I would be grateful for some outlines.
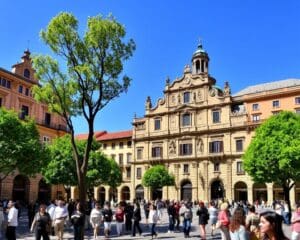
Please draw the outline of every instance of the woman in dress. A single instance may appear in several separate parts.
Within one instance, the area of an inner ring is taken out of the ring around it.
[[[100,203],[98,202],[96,202],[95,205],[96,206],[92,209],[90,217],[90,222],[92,226],[93,230],[93,235],[94,239],[97,239],[100,227],[101,222],[102,220],[102,216],[101,212]]]
[[[207,209],[202,201],[199,202],[199,207],[196,213],[196,214],[199,218],[200,234],[200,235],[202,239],[206,239],[206,230],[205,228],[208,222],[209,216],[208,210]]]
[[[85,217],[85,213],[83,205],[81,203],[77,203],[76,205],[76,209],[75,210],[71,216],[71,222],[73,226],[74,234],[74,240],[83,240],[84,238],[84,233]]]
[[[229,206],[227,202],[223,202],[220,207],[220,211],[218,215],[218,220],[221,234],[222,240],[230,240],[229,227],[230,222],[229,215]]]
[[[215,228],[216,230],[216,225],[218,217],[218,210],[215,206],[215,202],[213,201],[210,202],[210,207],[208,209],[209,215],[209,219],[211,226],[211,234],[213,237],[214,233]]]

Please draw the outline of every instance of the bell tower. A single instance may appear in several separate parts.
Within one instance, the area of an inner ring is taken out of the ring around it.
[[[192,74],[208,74],[208,68],[209,58],[207,53],[203,48],[201,41],[198,45],[197,50],[193,53],[192,62]]]

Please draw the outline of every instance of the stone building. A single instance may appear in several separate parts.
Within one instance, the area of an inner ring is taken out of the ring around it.
[[[209,56],[200,44],[192,56],[191,66],[185,66],[182,77],[176,79],[171,83],[170,78],[166,80],[163,97],[153,104],[151,98],[147,97],[145,105],[145,116],[138,118],[134,118],[132,138],[133,144],[133,154],[131,188],[134,192],[130,198],[153,199],[159,197],[165,199],[184,199],[208,201],[212,199],[223,198],[231,200],[247,200],[251,202],[255,200],[262,200],[270,202],[274,199],[282,198],[282,190],[274,184],[258,184],[253,182],[249,176],[244,173],[242,156],[254,133],[254,129],[266,118],[283,110],[300,111],[300,79],[291,79],[249,87],[232,96],[229,83],[225,81],[223,89],[217,86],[216,81],[209,73]],[[152,191],[142,186],[141,182],[143,174],[146,170],[156,164],[163,164],[175,177],[176,186],[166,187]],[[300,199],[300,185],[296,184],[295,188],[291,192],[292,202]]]
[[[45,104],[37,103],[33,98],[31,92],[31,87],[40,83],[38,81],[34,76],[34,68],[33,70],[29,50],[26,50],[23,55],[20,62],[12,66],[12,72],[0,67],[0,107],[4,107],[8,109],[12,109],[19,113],[20,120],[28,116],[36,121],[41,140],[43,143],[50,143],[53,138],[64,135],[68,131],[66,125],[60,117],[49,112],[47,107]],[[65,195],[62,186],[51,186],[46,184],[42,176],[38,174],[34,178],[21,175],[17,173],[7,176],[0,184],[1,194],[0,199],[9,199],[20,200],[25,202],[52,198]]]

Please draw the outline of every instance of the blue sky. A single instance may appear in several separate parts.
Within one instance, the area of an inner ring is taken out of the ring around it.
[[[224,81],[229,81],[233,94],[250,85],[290,78],[300,78],[300,1],[296,0],[283,1],[275,0],[260,1],[256,0],[232,1],[188,0],[184,1],[164,0],[91,0],[87,1],[79,0],[55,0],[47,1],[29,0],[25,1],[9,0],[1,0],[0,43],[0,66],[9,70],[13,64],[20,60],[22,53],[28,46],[32,53],[39,53],[50,54],[49,49],[40,41],[39,34],[40,30],[46,27],[50,19],[62,11],[67,11],[72,13],[78,18],[81,28],[85,29],[87,17],[101,14],[105,16],[111,13],[126,27],[127,37],[133,38],[136,43],[137,48],[132,58],[126,62],[124,72],[133,79],[132,83],[127,94],[123,94],[100,112],[96,120],[95,130],[118,131],[132,129],[131,123],[134,115],[143,116],[146,97],[150,96],[154,104],[162,96],[167,76],[173,81],[177,77],[182,76],[184,66],[190,63],[192,55],[198,45],[198,38],[202,39],[203,46],[210,56],[210,75],[216,78],[218,86],[224,87]],[[87,126],[82,119],[75,119],[76,133],[87,132]]]

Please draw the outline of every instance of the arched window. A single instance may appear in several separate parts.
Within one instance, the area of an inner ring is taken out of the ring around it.
[[[29,78],[30,78],[30,71],[27,69],[25,69],[24,72],[24,77]]]
[[[201,72],[200,67],[200,62],[198,59],[196,62],[196,73],[200,73]]]

